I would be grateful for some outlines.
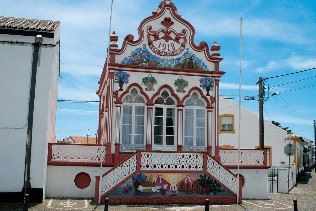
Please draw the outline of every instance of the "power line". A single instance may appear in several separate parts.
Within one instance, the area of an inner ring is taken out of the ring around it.
[[[316,68],[314,67],[312,68],[311,68],[299,71],[289,73],[285,74],[278,75],[270,77],[264,78],[264,80],[272,79],[286,76],[297,74],[304,72],[315,70],[316,70]]]
[[[278,87],[286,85],[300,82],[308,80],[314,78],[316,78],[316,75],[315,75],[311,77],[310,77],[297,80],[288,82],[286,83],[279,84],[271,86],[269,87],[271,88]]]
[[[282,93],[292,92],[300,90],[309,88],[316,87],[316,84],[314,84],[312,85],[306,86],[293,89],[287,90],[282,91],[274,94],[275,93],[272,93],[272,97],[274,95],[278,95]]]

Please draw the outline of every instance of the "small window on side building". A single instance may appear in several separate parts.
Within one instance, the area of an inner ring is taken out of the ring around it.
[[[220,132],[225,133],[234,133],[234,116],[229,114],[224,114],[226,115],[221,115],[220,118]]]

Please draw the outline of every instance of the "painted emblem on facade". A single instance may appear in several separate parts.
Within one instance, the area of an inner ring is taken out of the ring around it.
[[[143,78],[142,80],[142,84],[145,86],[145,90],[148,91],[154,91],[154,85],[158,84],[157,83],[157,80],[150,74],[148,76]]]
[[[123,91],[123,86],[124,84],[128,84],[130,75],[127,73],[123,71],[119,71],[115,72],[115,82],[119,84],[119,91]]]
[[[186,81],[182,76],[178,78],[174,83],[175,87],[176,87],[176,91],[179,92],[183,93],[187,92],[185,90],[186,86],[187,88],[189,84],[188,81]]]
[[[130,64],[142,66],[154,66],[166,68],[180,68],[178,69],[188,68],[186,64],[191,63],[193,64],[193,69],[205,71],[209,68],[207,66],[204,62],[188,49],[186,49],[184,53],[180,57],[176,58],[161,58],[150,53],[148,49],[145,44],[140,48],[136,48],[129,56],[124,58],[121,63],[124,64]]]
[[[156,54],[160,56],[176,56],[183,52],[185,48],[187,41],[187,33],[186,29],[182,29],[182,31],[178,32],[173,28],[172,27],[174,24],[170,17],[165,17],[165,19],[161,22],[162,28],[157,29],[159,30],[154,30],[152,26],[147,27],[147,36],[149,48]]]
[[[200,87],[201,87],[205,90],[206,90],[207,93],[206,96],[210,96],[209,91],[210,93],[211,88],[212,90],[214,86],[214,82],[213,78],[209,77],[204,77],[200,79]]]

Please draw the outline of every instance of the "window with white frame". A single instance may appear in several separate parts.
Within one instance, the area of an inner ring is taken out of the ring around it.
[[[205,102],[201,99],[199,97],[196,93],[193,93],[190,99],[185,103],[184,116],[184,146],[192,146],[201,147],[206,146],[206,109]]]
[[[163,91],[160,97],[159,97],[155,100],[154,115],[153,129],[154,139],[154,148],[160,149],[164,149],[166,148],[175,146],[176,136],[176,110],[175,101],[170,97],[168,92],[167,91]]]
[[[220,131],[223,132],[228,132],[233,133],[234,131],[234,116],[230,114],[225,114],[220,116],[220,126],[221,124]]]
[[[124,99],[122,108],[121,127],[121,143],[127,145],[134,145],[132,144],[140,145],[144,144],[145,132],[145,102],[143,97],[139,95],[138,91],[135,87],[134,89],[132,89],[129,95]]]

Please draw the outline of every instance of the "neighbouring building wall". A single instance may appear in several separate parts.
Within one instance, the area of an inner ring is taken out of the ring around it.
[[[240,173],[244,178],[244,185],[242,191],[242,198],[245,199],[268,199],[268,180],[267,182],[268,174],[268,169],[240,169]],[[233,173],[237,174],[237,169],[230,169]]]
[[[273,166],[288,165],[288,157],[284,152],[284,146],[290,142],[285,139],[289,136],[285,131],[269,122],[270,121],[265,121],[264,126],[264,143],[266,147],[271,147],[271,156],[272,160],[271,165]],[[246,148],[253,149],[259,146],[259,119],[257,115],[251,112],[241,108],[241,122],[240,131],[241,129],[240,138],[240,146],[242,149]],[[234,132],[220,132],[220,145],[231,145],[237,148],[238,140],[238,128],[239,110],[237,104],[229,100],[221,99],[220,102],[220,115],[231,114],[234,116],[234,124],[233,122]],[[293,163],[293,155],[291,159]]]
[[[36,36],[0,34],[0,117],[0,169],[0,194],[22,192],[24,177],[28,119],[29,109],[30,88],[33,54],[33,45]],[[31,186],[40,198],[44,198],[46,178],[47,156],[47,143],[55,141],[55,123],[59,65],[59,29],[56,29],[52,38],[43,36],[43,43],[40,48],[35,93],[32,151],[31,160]]]
[[[96,176],[100,176],[101,174],[110,170],[109,166],[101,169],[100,167],[71,166],[48,166],[47,173],[46,196],[49,197],[86,198],[92,198],[95,196],[95,192]]]

